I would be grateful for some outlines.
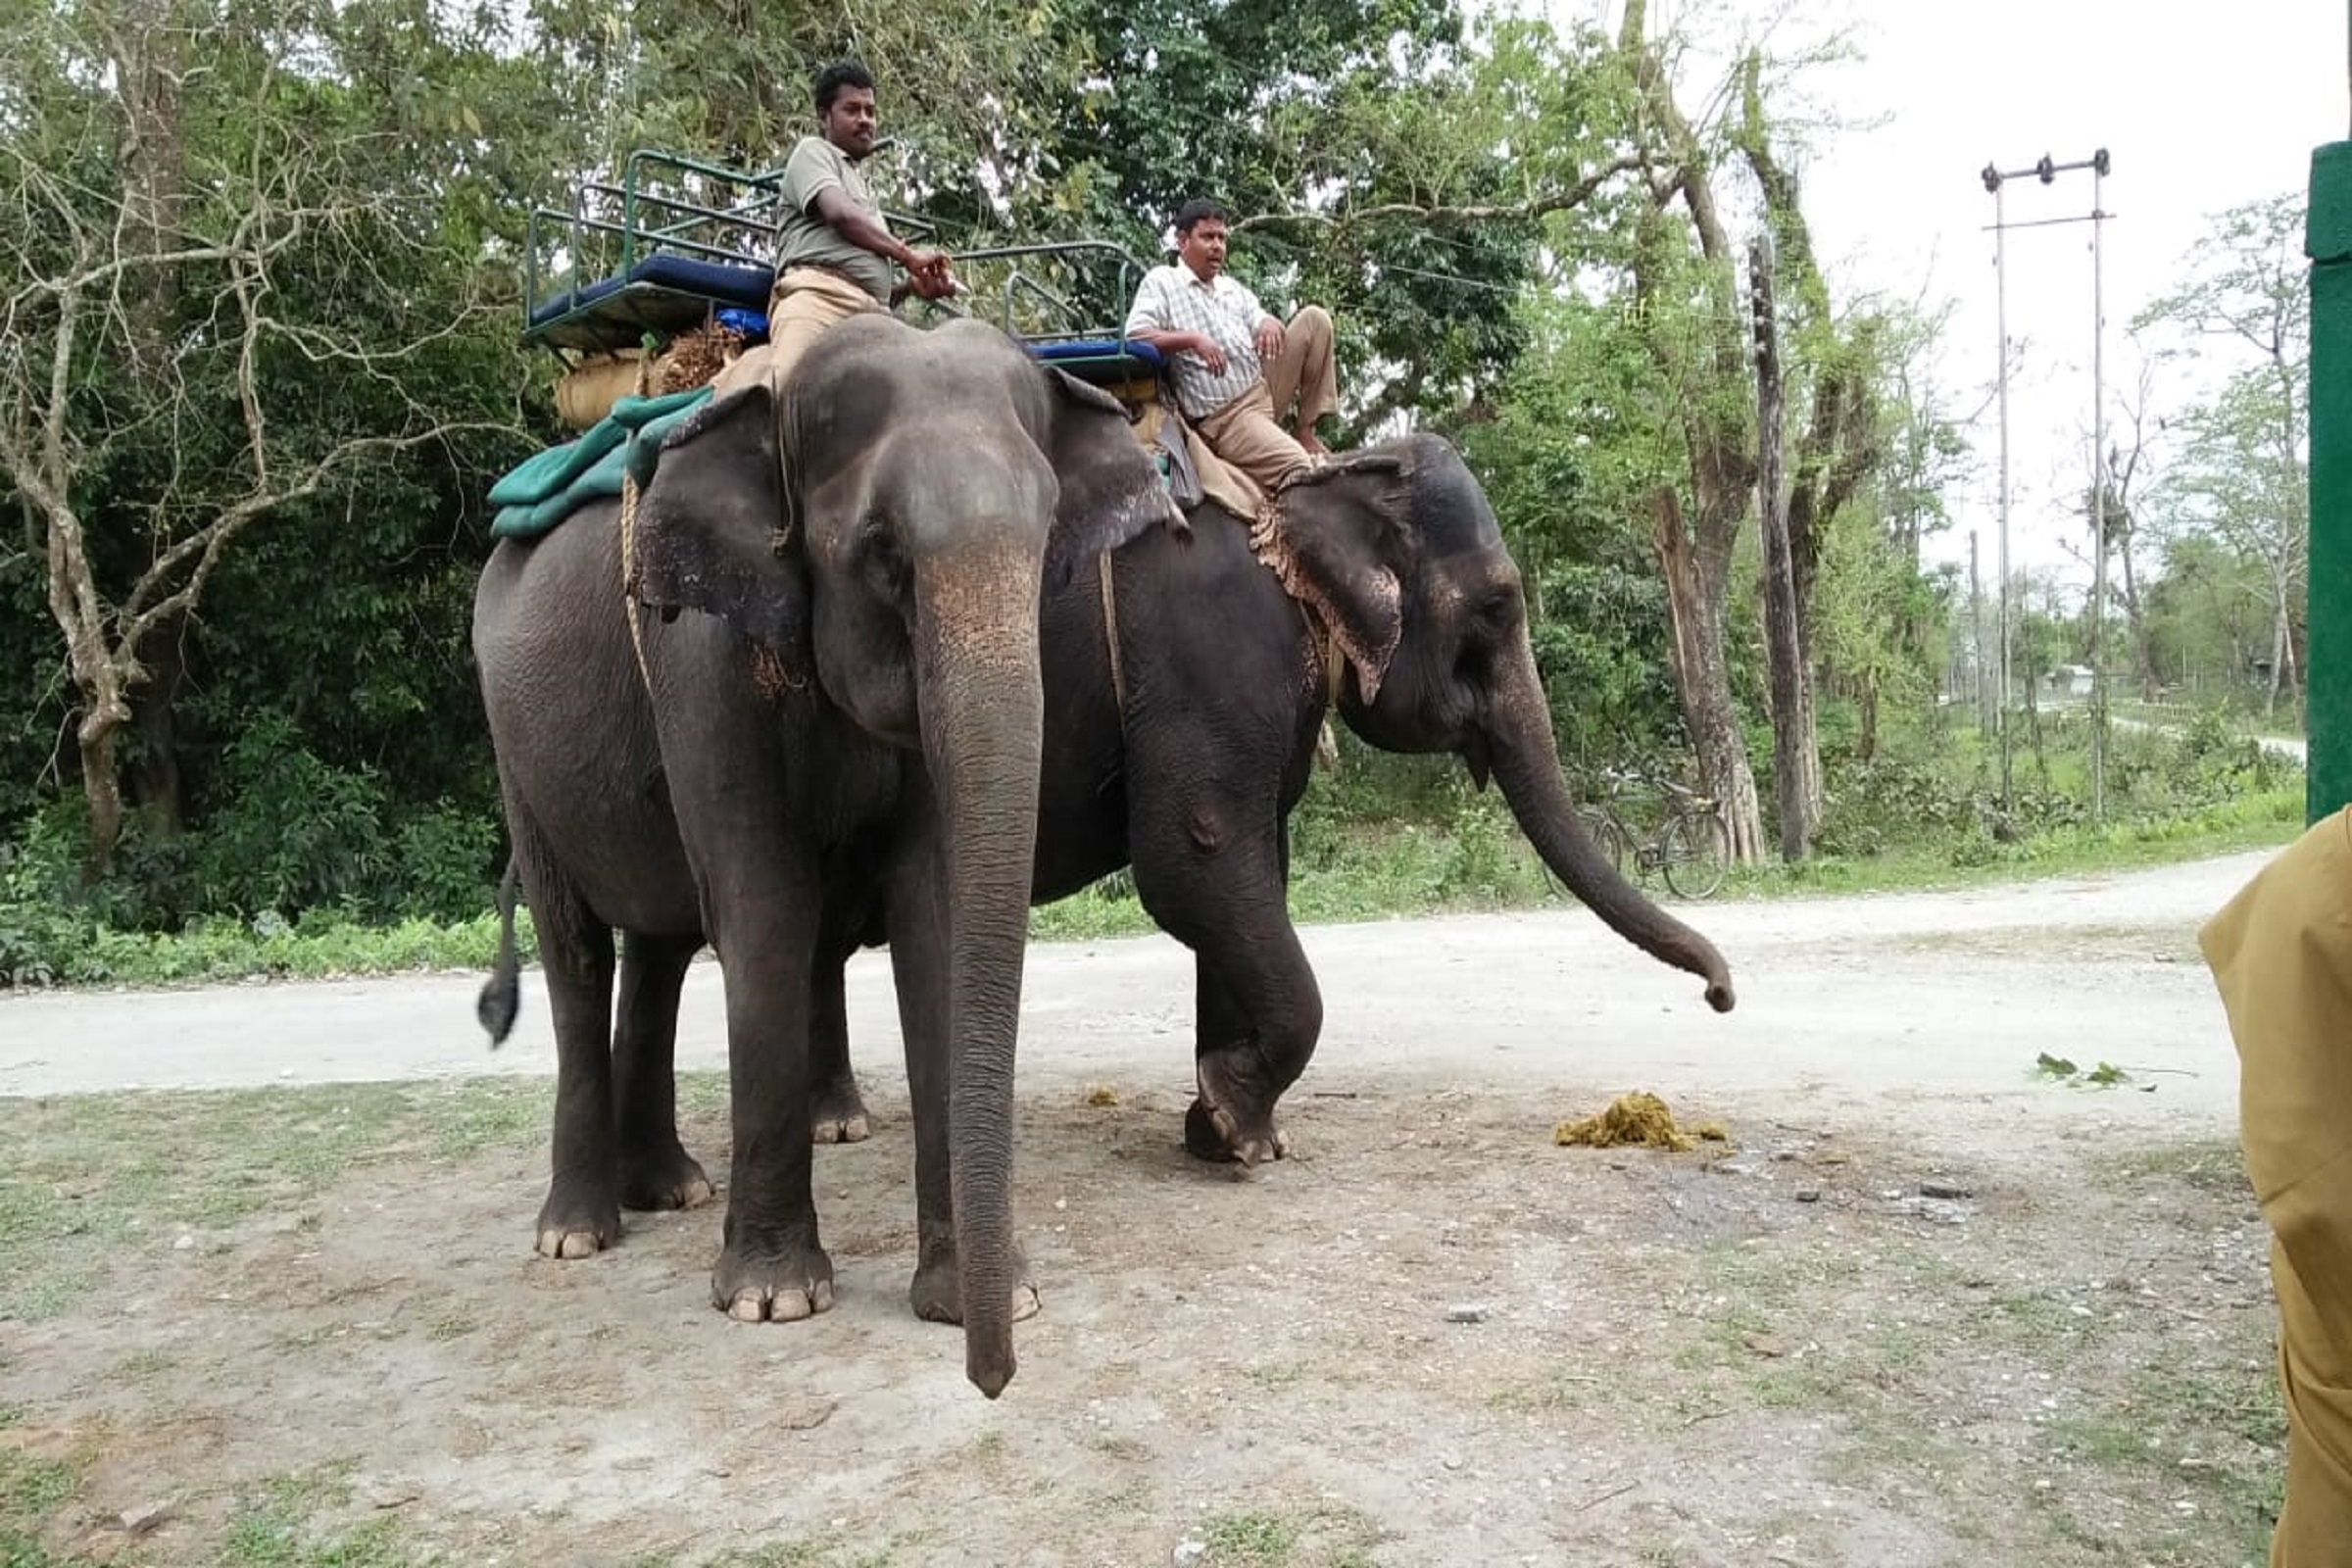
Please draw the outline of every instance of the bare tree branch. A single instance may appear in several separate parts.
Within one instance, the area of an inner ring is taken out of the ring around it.
[[[1530,220],[1582,207],[1617,176],[1640,171],[1643,166],[1641,156],[1629,152],[1585,174],[1565,189],[1530,195],[1524,202],[1492,204],[1390,203],[1343,207],[1333,213],[1296,212],[1256,214],[1241,219],[1232,225],[1237,230],[1271,231],[1294,230],[1341,230],[1390,220],[1411,220],[1435,229],[1462,228],[1490,222]]]

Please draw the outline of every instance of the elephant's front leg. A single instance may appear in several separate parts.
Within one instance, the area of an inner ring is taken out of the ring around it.
[[[1197,1098],[1186,1116],[1186,1149],[1200,1158],[1256,1163],[1288,1156],[1292,1145],[1274,1116],[1278,1099],[1301,1074],[1319,1037],[1322,1012],[1319,989],[1288,918],[1269,922],[1260,936],[1204,944],[1197,953]]]
[[[1323,1011],[1314,976],[1287,913],[1282,836],[1271,801],[1197,787],[1188,792],[1139,790],[1133,809],[1136,884],[1147,910],[1168,933],[1195,951],[1197,970],[1197,1099],[1186,1113],[1186,1148],[1198,1157],[1253,1164],[1287,1155],[1290,1144],[1274,1119],[1275,1103],[1304,1069],[1319,1037]]]
[[[712,1274],[712,1302],[740,1321],[794,1321],[830,1308],[833,1298],[833,1267],[819,1241],[812,1192],[812,1147],[808,1138],[810,996],[817,908],[815,897],[743,891],[716,891],[710,931],[720,956],[727,1010],[733,1149],[721,1253]]]
[[[918,1256],[909,1296],[914,1313],[924,1320],[954,1324],[962,1322],[960,1278],[954,1219],[950,1124],[953,1088],[953,1048],[944,870],[937,868],[929,843],[909,845],[891,880],[890,950],[904,1042],[915,1132]],[[1036,1314],[1040,1304],[1024,1254],[1016,1247],[1012,1320],[1019,1321]]]

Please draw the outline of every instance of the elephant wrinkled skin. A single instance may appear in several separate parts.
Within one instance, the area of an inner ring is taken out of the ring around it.
[[[617,1239],[619,1207],[692,1204],[710,1185],[675,1137],[671,1067],[677,986],[706,938],[723,962],[734,1153],[713,1300],[738,1318],[792,1319],[828,1307],[833,1284],[811,1199],[812,1042],[827,1014],[816,963],[846,933],[889,920],[915,1112],[919,1311],[963,1323],[971,1380],[993,1397],[1012,1376],[1011,1318],[1032,1305],[1009,1206],[1013,1053],[1034,839],[1042,719],[1037,607],[1071,567],[1173,515],[1114,402],[1032,360],[996,329],[961,321],[926,333],[880,315],[842,323],[810,350],[780,398],[758,385],[710,402],[670,438],[638,506],[627,582],[641,605],[639,651],[624,612],[621,523],[612,505],[578,514],[537,541],[501,543],[477,586],[473,638],[519,876],[532,907],[560,1051],[552,1182],[538,1221],[540,1251],[583,1256]],[[509,993],[484,998],[485,1022],[513,1017]],[[622,931],[616,1017],[612,928]]]

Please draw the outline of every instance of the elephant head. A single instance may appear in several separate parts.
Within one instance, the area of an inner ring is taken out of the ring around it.
[[[817,691],[866,734],[920,754],[936,804],[945,867],[951,1180],[969,1377],[993,1397],[1014,1373],[1010,1327],[1016,1266],[1010,1201],[1014,1046],[1038,803],[1042,714],[1038,612],[1043,585],[1155,523],[1181,524],[1116,401],[1037,362],[993,327],[959,320],[923,332],[877,313],[835,325],[801,360],[779,396],[756,383],[712,403],[673,433],[637,512],[632,592],[648,608],[700,610],[726,619],[772,657],[771,679]]]
[[[1270,527],[1260,531],[1260,554],[1331,633],[1348,668],[1338,698],[1343,717],[1364,740],[1393,752],[1458,754],[1482,788],[1493,774],[1519,823],[1551,871],[1610,927],[1654,957],[1703,978],[1710,1005],[1727,1012],[1735,1002],[1728,966],[1711,942],[1647,900],[1616,871],[1583,831],[1560,771],[1546,702],[1529,639],[1521,579],[1489,505],[1455,449],[1437,437],[1417,436],[1343,458],[1286,486]]]

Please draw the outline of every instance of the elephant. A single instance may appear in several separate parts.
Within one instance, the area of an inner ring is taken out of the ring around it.
[[[1605,922],[1645,953],[1700,977],[1716,1011],[1736,1004],[1729,966],[1708,940],[1642,896],[1586,838],[1560,774],[1517,570],[1477,481],[1449,443],[1425,434],[1339,458],[1285,489],[1268,521],[1249,522],[1206,501],[1193,512],[1190,529],[1147,532],[1107,557],[1108,583],[1085,571],[1044,602],[1041,621],[1046,722],[1033,901],[1047,903],[1129,863],[1146,910],[1197,954],[1197,1097],[1185,1115],[1185,1147],[1200,1157],[1255,1163],[1289,1152],[1274,1106],[1311,1058],[1323,1021],[1320,994],[1286,908],[1288,816],[1308,783],[1319,727],[1329,706],[1365,741],[1392,751],[1458,754],[1482,788],[1494,779],[1547,867]],[[862,1139],[870,1127],[849,1061],[841,965],[857,947],[887,935],[870,916],[832,925],[817,966],[811,1054],[822,1092],[811,1131],[818,1141]],[[642,993],[651,1019],[639,1032],[662,1055],[634,1063],[649,1080],[667,1058],[675,978]],[[623,1133],[622,1143],[672,1149],[667,1077],[646,1087],[651,1118]],[[484,990],[486,1016],[511,1020],[515,990],[511,941]]]
[[[501,541],[477,583],[472,635],[513,853],[534,918],[559,1050],[551,1183],[538,1218],[538,1250],[557,1258],[591,1254],[618,1237],[618,1206],[682,1206],[710,1197],[709,1179],[676,1139],[671,1068],[676,994],[689,959],[708,939],[724,974],[733,1149],[712,1301],[737,1319],[791,1320],[828,1308],[834,1286],[810,1193],[812,964],[842,923],[888,917],[914,1102],[918,1257],[909,1297],[918,1315],[964,1325],[967,1377],[993,1398],[1014,1375],[1010,1323],[1036,1307],[1010,1215],[1012,1077],[1043,726],[1037,610],[1073,565],[1178,516],[1113,399],[1032,359],[995,327],[958,320],[925,331],[877,312],[831,327],[778,393],[762,382],[714,398],[669,434],[630,515],[604,504],[530,541]],[[615,927],[621,932],[617,1019],[612,1011]]]
[[[1045,751],[1033,901],[1049,903],[1128,864],[1146,912],[1196,955],[1196,1098],[1185,1115],[1185,1147],[1199,1157],[1254,1164],[1289,1152],[1274,1107],[1313,1055],[1323,1018],[1319,987],[1287,912],[1288,816],[1306,788],[1327,708],[1367,743],[1396,753],[1454,753],[1482,790],[1493,779],[1551,873],[1614,930],[1656,958],[1702,978],[1706,1003],[1721,1013],[1737,1000],[1728,965],[1709,940],[1642,896],[1589,840],[1561,774],[1545,696],[1528,637],[1522,581],[1487,499],[1455,448],[1423,433],[1340,457],[1287,484],[1273,509],[1250,523],[1204,500],[1185,534],[1145,534],[1110,556],[1107,586],[1085,573],[1044,605]],[[864,1125],[841,1024],[846,937],[820,963],[814,1058],[852,1131]]]

